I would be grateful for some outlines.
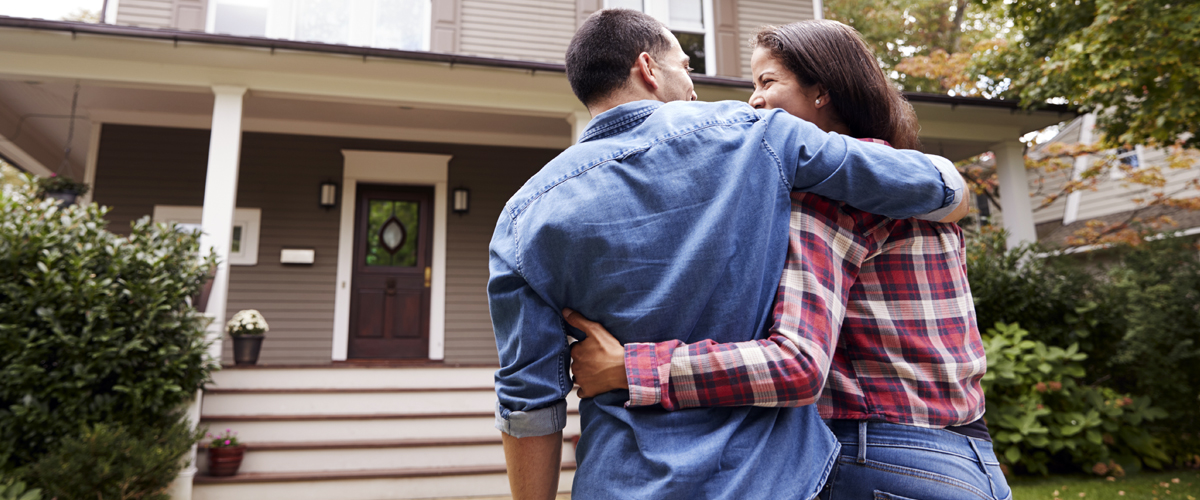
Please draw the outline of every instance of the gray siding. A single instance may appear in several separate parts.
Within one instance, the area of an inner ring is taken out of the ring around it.
[[[741,77],[750,78],[752,74],[750,68],[750,58],[752,50],[748,42],[761,27],[767,25],[779,25],[793,22],[814,19],[811,0],[740,0],[737,16],[742,43],[741,50],[741,60],[742,72]]]
[[[577,5],[575,0],[461,0],[460,39],[459,51],[466,54],[536,61],[562,62],[569,42],[575,31],[577,15]]]
[[[317,207],[317,187],[323,180],[341,181],[343,164],[342,149],[400,151],[451,155],[449,186],[471,188],[471,212],[448,217],[446,363],[470,364],[498,362],[486,301],[487,245],[504,202],[538,169],[559,151],[552,150],[428,144],[246,133],[243,142],[237,206],[262,209],[258,266],[232,266],[228,313],[248,308],[260,309],[272,327],[259,362],[265,364],[328,364],[332,348],[333,308],[336,271],[339,212]],[[95,200],[113,208],[108,216],[115,231],[127,233],[129,221],[151,214],[155,204],[202,205],[208,141],[208,131],[109,125],[104,128],[97,169]],[[312,266],[283,266],[278,262],[281,248],[316,248],[316,263]],[[224,359],[231,359],[230,343],[226,343]]]

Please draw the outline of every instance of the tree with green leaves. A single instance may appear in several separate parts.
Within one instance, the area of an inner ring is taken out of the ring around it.
[[[1104,133],[1103,141],[1109,147],[1132,144],[1181,145],[1190,148],[1200,147],[1200,2],[1171,0],[1025,0],[1005,4],[1006,17],[1014,23],[1013,37],[977,58],[971,70],[989,78],[992,93],[1019,98],[1026,107],[1053,101],[1066,102],[1082,111],[1097,113],[1097,128]]]

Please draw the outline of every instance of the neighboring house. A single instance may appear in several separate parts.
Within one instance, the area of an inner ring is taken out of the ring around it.
[[[258,308],[272,325],[257,368],[222,370],[193,415],[214,429],[234,428],[250,446],[243,474],[223,480],[185,471],[176,486],[175,498],[416,498],[500,495],[508,491],[498,433],[492,427],[492,378],[498,360],[486,300],[487,244],[504,202],[542,165],[572,143],[591,117],[570,91],[560,60],[578,23],[605,3],[595,0],[109,0],[104,25],[0,17],[0,155],[29,172],[81,178],[95,186],[88,199],[110,207],[111,229],[120,233],[141,216],[199,226],[222,261],[210,300],[215,357],[233,359],[220,331],[224,319],[239,309]],[[644,9],[670,24],[705,70],[694,78],[701,100],[746,100],[750,95],[748,38],[759,25],[809,19],[820,12],[820,0],[647,0],[610,2]],[[1019,136],[1071,117],[1064,107],[1026,113],[1003,101],[911,94],[925,150],[958,160],[995,150],[1003,184],[1026,185]],[[567,442],[562,487],[569,490],[573,459]],[[1013,228],[1017,238],[1031,238],[1033,223]],[[571,413],[567,434],[578,433],[577,413]]]
[[[1169,215],[1179,224],[1176,229],[1188,235],[1200,234],[1200,212],[1162,207],[1148,207],[1135,201],[1140,198],[1149,199],[1154,192],[1172,193],[1176,197],[1193,197],[1200,195],[1187,184],[1197,178],[1196,169],[1167,169],[1169,151],[1137,145],[1133,147],[1107,151],[1104,156],[1088,156],[1075,159],[1073,171],[1043,173],[1035,170],[1030,173],[1031,202],[1034,207],[1033,216],[1039,241],[1050,247],[1065,247],[1069,238],[1085,227],[1089,220],[1098,220],[1108,224],[1128,221],[1135,217],[1147,219],[1161,215]],[[1044,203],[1047,195],[1060,192],[1071,175],[1077,176],[1096,162],[1118,162],[1118,164],[1135,169],[1160,166],[1167,182],[1162,188],[1151,188],[1145,185],[1127,182],[1123,171],[1115,166],[1103,174],[1094,189],[1082,190],[1060,197],[1049,204]],[[1050,144],[1093,144],[1098,140],[1094,114],[1085,114],[1068,123],[1050,140],[1032,149],[1028,154],[1033,158],[1043,157]]]

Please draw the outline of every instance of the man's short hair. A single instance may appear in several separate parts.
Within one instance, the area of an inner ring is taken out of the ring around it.
[[[588,17],[571,40],[565,58],[567,76],[574,93],[586,105],[590,105],[624,87],[628,82],[630,71],[640,54],[645,52],[656,58],[670,48],[670,41],[663,33],[664,25],[649,15],[631,9],[606,9],[597,12]]]

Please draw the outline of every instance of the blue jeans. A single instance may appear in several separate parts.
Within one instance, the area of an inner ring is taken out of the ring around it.
[[[821,498],[829,500],[1009,500],[1012,494],[993,451],[992,443],[943,430],[879,422],[835,420],[828,423],[841,445],[841,452],[836,469]]]

